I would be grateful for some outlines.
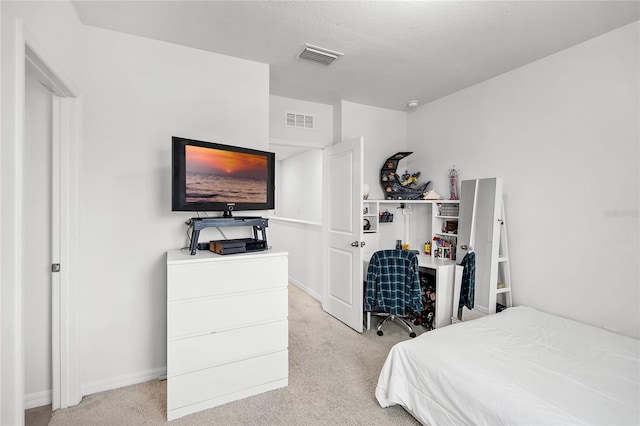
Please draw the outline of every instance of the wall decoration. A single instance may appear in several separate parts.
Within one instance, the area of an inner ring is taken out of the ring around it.
[[[423,196],[430,181],[422,184],[418,184],[418,178],[422,172],[417,172],[411,173],[407,171],[400,176],[397,172],[398,161],[412,154],[412,152],[398,152],[385,161],[380,173],[380,182],[386,199],[394,199],[403,200],[419,199]]]

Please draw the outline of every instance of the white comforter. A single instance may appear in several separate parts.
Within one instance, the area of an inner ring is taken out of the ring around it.
[[[548,314],[527,307],[508,308],[501,313],[431,331],[412,340],[399,343],[392,348],[381,372],[375,394],[382,407],[400,404],[422,423],[430,425],[462,424],[509,425],[568,425],[572,424],[617,425],[640,425],[640,341]]]

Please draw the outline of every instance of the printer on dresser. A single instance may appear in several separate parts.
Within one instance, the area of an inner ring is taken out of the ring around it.
[[[288,261],[286,252],[271,249],[267,251],[226,256],[202,251],[193,256],[187,251],[175,250],[167,252],[167,419],[171,420],[232,401],[288,385]]]

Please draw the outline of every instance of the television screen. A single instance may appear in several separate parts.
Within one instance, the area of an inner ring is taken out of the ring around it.
[[[229,212],[233,210],[265,210],[274,208],[274,169],[275,157],[273,153],[240,147],[173,137],[173,148],[172,211],[220,211]]]

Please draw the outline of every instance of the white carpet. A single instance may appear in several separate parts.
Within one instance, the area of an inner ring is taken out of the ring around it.
[[[288,387],[230,403],[172,421],[171,425],[324,425],[328,424],[353,425],[418,425],[417,421],[400,407],[381,408],[375,399],[374,392],[380,370],[390,348],[399,341],[409,339],[407,333],[397,324],[385,325],[385,336],[377,336],[374,330],[359,334],[324,312],[319,302],[291,284],[289,290],[289,383]],[[150,425],[169,424],[166,419],[166,381],[153,381],[85,397],[79,405],[54,412],[50,426],[92,425]],[[416,332],[421,333],[421,327],[416,327]]]

